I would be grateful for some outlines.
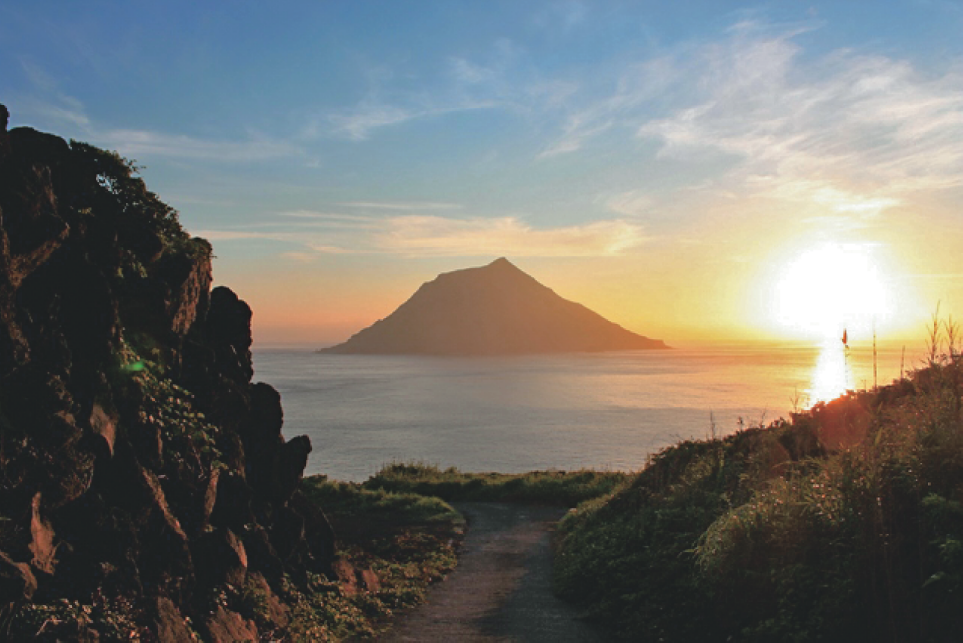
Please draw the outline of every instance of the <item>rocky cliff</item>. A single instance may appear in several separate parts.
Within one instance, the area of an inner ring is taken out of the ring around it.
[[[335,544],[327,519],[297,489],[312,445],[305,435],[285,441],[281,433],[283,417],[279,394],[268,384],[252,382],[250,308],[226,287],[211,289],[211,246],[204,240],[190,237],[179,225],[176,212],[147,189],[133,165],[115,154],[24,127],[7,130],[8,112],[0,108],[0,639],[93,640],[245,640],[284,626],[287,610],[281,597],[287,584],[307,586],[314,574],[330,573]],[[258,624],[239,613],[243,587],[255,587],[271,608]]]
[[[359,332],[343,344],[320,351],[336,353],[459,355],[499,355],[649,349],[666,349],[664,342],[639,335],[605,319],[582,305],[562,298],[503,257],[486,266],[445,273],[425,284],[406,302],[388,317]]]

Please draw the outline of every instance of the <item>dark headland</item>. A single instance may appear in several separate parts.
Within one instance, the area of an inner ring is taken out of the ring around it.
[[[412,297],[386,318],[359,332],[344,343],[318,351],[323,353],[354,354],[499,355],[656,349],[668,349],[663,341],[649,338],[632,332],[577,303],[564,299],[504,258],[500,258],[487,265],[445,273],[422,285]]]

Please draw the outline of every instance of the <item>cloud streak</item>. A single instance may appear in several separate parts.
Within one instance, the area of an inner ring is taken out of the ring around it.
[[[303,153],[300,147],[294,143],[255,132],[248,132],[243,140],[215,140],[143,129],[105,129],[88,116],[82,101],[61,91],[58,82],[38,64],[28,58],[20,59],[22,71],[34,90],[32,94],[23,98],[21,105],[26,115],[32,114],[48,122],[69,125],[86,139],[94,143],[117,151],[124,155],[142,159],[158,157],[236,162],[252,162],[297,156]]]
[[[536,229],[514,217],[478,218],[464,220],[427,216],[404,216],[389,219],[383,232],[377,233],[376,244],[386,250],[407,254],[453,256],[475,256],[498,255],[560,257],[620,255],[642,244],[645,239],[640,226],[621,220],[603,220],[581,225],[543,229]]]
[[[125,155],[141,158],[156,156],[187,159],[214,160],[232,162],[253,162],[295,156],[301,153],[295,144],[261,135],[254,135],[243,141],[220,141],[196,138],[184,135],[163,133],[144,130],[122,130],[94,131],[91,136],[101,144],[116,150]]]
[[[940,74],[924,73],[905,60],[844,50],[809,58],[798,41],[805,28],[775,30],[759,23],[747,22],[734,25],[723,38],[655,57],[621,74],[612,93],[570,110],[557,139],[538,156],[544,160],[575,153],[606,132],[619,127],[660,145],[658,156],[698,165],[716,164],[716,185],[746,196],[763,196],[805,203],[843,216],[867,220],[905,202],[913,192],[963,187],[963,75],[958,68]],[[611,210],[626,214],[634,209],[625,198],[611,202]]]
[[[621,256],[646,242],[642,226],[620,219],[595,221],[587,224],[547,228],[535,228],[515,217],[457,219],[428,215],[398,215],[360,226],[342,226],[334,231],[312,228],[310,221],[303,225],[270,230],[225,230],[211,229],[197,231],[197,235],[213,241],[268,241],[299,247],[284,251],[281,255],[304,263],[305,251],[319,253],[395,254],[409,256],[461,256],[468,257],[498,255],[538,257]]]
[[[738,159],[738,177],[777,196],[794,192],[822,205],[828,203],[838,211],[867,215],[898,204],[902,195],[919,190],[940,189],[963,186],[963,76],[952,73],[939,77],[926,77],[907,62],[880,56],[864,56],[845,51],[834,53],[814,63],[802,62],[802,50],[794,41],[795,33],[766,37],[756,36],[750,26],[741,26],[730,41],[708,47],[696,84],[704,89],[700,101],[638,127],[638,136],[662,141],[661,155],[687,158],[713,151]]]

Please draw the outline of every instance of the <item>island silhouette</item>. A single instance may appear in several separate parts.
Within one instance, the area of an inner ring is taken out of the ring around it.
[[[424,284],[403,304],[389,316],[360,331],[345,342],[317,352],[343,354],[406,354],[472,356],[591,352],[669,348],[662,340],[652,339],[627,330],[578,303],[566,300],[502,257],[487,265],[444,273]]]

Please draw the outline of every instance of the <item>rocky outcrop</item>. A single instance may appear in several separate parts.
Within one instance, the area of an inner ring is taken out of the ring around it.
[[[312,445],[306,436],[285,440],[280,396],[269,384],[252,382],[251,309],[228,288],[212,288],[211,247],[206,241],[190,237],[178,224],[176,212],[147,190],[130,163],[112,153],[26,128],[6,129],[8,111],[0,105],[0,610],[6,635],[51,640],[101,636],[96,621],[45,618],[42,632],[15,617],[28,608],[99,600],[105,605],[124,605],[145,640],[175,641],[196,634],[211,640],[256,640],[261,634],[256,623],[213,601],[225,587],[240,587],[250,580],[276,599],[285,582],[308,584],[311,574],[333,574],[334,536],[323,514],[297,490]],[[287,608],[279,604],[272,609],[283,622]]]
[[[445,273],[425,284],[406,302],[386,318],[359,332],[344,343],[318,352],[353,354],[497,355],[543,353],[586,352],[667,348],[663,341],[641,336],[605,319],[582,305],[564,299],[519,269],[504,257],[486,266]]]

